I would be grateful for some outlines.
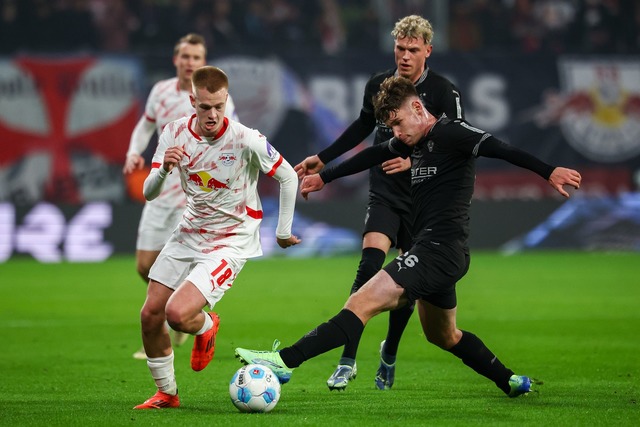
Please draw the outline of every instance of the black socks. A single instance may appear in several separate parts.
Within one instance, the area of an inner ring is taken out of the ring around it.
[[[498,359],[485,345],[479,338],[470,332],[462,331],[463,335],[459,342],[450,349],[447,350],[462,360],[464,364],[468,366],[478,373],[493,381],[501,390],[508,394],[510,390],[508,382],[510,378],[514,373],[503,365]]]
[[[395,360],[397,354],[399,343],[403,333],[414,311],[415,301],[395,310],[389,312],[389,321],[388,330],[384,346],[384,351],[386,355],[393,357],[393,361],[384,359],[386,363],[392,364]]]
[[[285,348],[280,351],[280,355],[288,368],[295,368],[299,366],[305,361],[325,352],[354,341],[358,342],[364,329],[363,323],[354,313],[349,310],[343,309],[338,314],[328,321],[320,325],[308,333],[296,343],[289,347]]]
[[[362,249],[362,255],[353,285],[352,284],[351,294],[353,294],[378,272],[382,267],[386,258],[385,252],[379,249],[370,247]],[[346,344],[342,354],[342,359],[348,359],[355,360],[360,339],[360,336],[355,340],[353,340]]]

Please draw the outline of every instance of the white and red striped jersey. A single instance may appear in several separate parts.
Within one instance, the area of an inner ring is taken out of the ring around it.
[[[189,98],[190,90],[180,90],[178,77],[168,79],[159,81],[152,88],[146,102],[144,115],[132,136],[129,149],[127,154],[134,153],[141,155],[147,148],[154,128],[159,137],[165,126],[172,121],[185,117],[190,117],[194,111]],[[177,175],[168,178],[169,182],[165,183],[162,194],[152,202],[156,205],[169,208],[175,207],[183,208],[186,201]],[[228,95],[225,116],[237,121],[237,116],[231,95]]]
[[[262,252],[260,243],[259,228],[263,214],[257,187],[260,172],[277,179],[280,183],[280,207],[276,237],[290,238],[297,187],[297,175],[291,166],[269,142],[257,131],[225,117],[222,129],[215,138],[200,137],[194,130],[197,120],[195,114],[189,118],[183,118],[168,124],[161,135],[157,149],[153,158],[151,174],[145,183],[145,196],[160,190],[157,186],[162,185],[163,164],[165,151],[172,146],[181,146],[185,154],[179,164],[169,175],[178,175],[187,200],[182,219],[171,239],[206,254],[212,252],[236,257],[247,258],[260,256]]]

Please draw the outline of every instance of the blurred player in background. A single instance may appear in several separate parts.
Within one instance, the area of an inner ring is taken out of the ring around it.
[[[462,104],[459,91],[449,80],[431,70],[425,62],[432,52],[433,29],[429,21],[417,15],[411,15],[398,20],[391,34],[394,38],[394,52],[396,67],[373,75],[366,85],[362,109],[359,116],[334,143],[316,155],[309,157],[294,167],[299,177],[320,172],[326,164],[360,144],[375,129],[374,146],[393,137],[391,129],[381,123],[376,123],[372,101],[382,81],[389,76],[398,75],[408,78],[414,83],[426,108],[436,117],[444,113],[450,118],[464,118]],[[411,246],[411,238],[410,161],[399,157],[384,162],[381,166],[369,169],[369,197],[363,235],[362,255],[351,292],[355,292],[382,268],[387,254],[391,247],[399,248],[402,253]],[[381,344],[381,360],[375,379],[376,387],[382,391],[391,388],[394,382],[396,356],[400,339],[412,314],[414,304],[390,312],[387,337]],[[347,342],[335,371],[326,382],[330,390],[344,390],[350,380],[355,378],[357,373],[356,355],[359,342]]]
[[[204,37],[191,33],[179,39],[174,48],[173,63],[176,69],[176,77],[160,81],[153,86],[146,103],[145,112],[135,127],[132,134],[123,171],[127,175],[144,168],[146,160],[142,156],[155,132],[159,135],[168,123],[177,119],[191,116],[194,111],[189,99],[191,91],[191,76],[194,70],[206,64],[206,49]],[[149,282],[148,273],[157,256],[181,218],[186,202],[177,173],[169,177],[162,193],[152,201],[145,203],[139,225],[136,246],[136,268],[145,283]],[[226,113],[228,117],[237,120],[233,99],[229,96]],[[189,335],[173,332],[174,345],[182,345]],[[146,360],[146,356],[142,348],[132,355],[137,359]]]
[[[459,358],[464,364],[491,381],[510,398],[531,392],[532,379],[516,374],[504,365],[475,334],[458,329],[456,284],[467,273],[470,264],[469,237],[469,213],[475,182],[475,159],[480,156],[500,159],[534,172],[545,179],[561,195],[569,197],[564,185],[580,188],[581,176],[576,170],[549,165],[535,157],[504,142],[462,120],[449,120],[445,115],[436,118],[426,109],[412,81],[398,75],[384,80],[374,101],[376,118],[393,130],[394,138],[382,144],[368,148],[341,164],[304,178],[300,186],[303,198],[337,178],[365,170],[395,157],[411,158],[411,189],[416,231],[412,247],[380,270],[357,292],[351,295],[339,313],[307,334],[293,345],[279,351],[253,351],[237,347],[236,352],[243,362],[267,364],[283,381],[288,381],[293,369],[311,358],[352,341],[358,341],[368,320],[382,312],[397,309],[417,300],[418,312],[424,335],[429,342]]]
[[[174,370],[174,354],[165,322],[174,330],[195,335],[190,365],[194,371],[202,371],[213,358],[219,322],[218,314],[202,310],[207,304],[211,310],[229,289],[248,258],[262,255],[259,229],[263,214],[257,186],[260,171],[280,182],[279,216],[276,231],[277,244],[284,249],[301,241],[291,233],[298,180],[292,167],[259,132],[225,116],[225,109],[228,98],[228,77],[217,67],[206,66],[193,71],[193,90],[190,99],[196,114],[169,123],[162,132],[153,160],[151,171],[144,184],[144,197],[151,201],[162,195],[171,175],[176,175],[186,195],[186,207],[179,223],[150,270],[147,297],[141,312],[142,337],[148,366],[158,389],[155,395],[134,408],[149,409],[180,406]]]

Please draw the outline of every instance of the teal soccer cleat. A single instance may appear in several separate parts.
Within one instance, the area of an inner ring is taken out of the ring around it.
[[[278,379],[281,384],[285,384],[290,380],[293,370],[287,367],[283,361],[278,351],[276,350],[280,343],[276,338],[271,351],[259,351],[240,348],[235,348],[235,356],[240,359],[240,361],[246,365],[251,364],[258,364],[270,368],[278,378]]]

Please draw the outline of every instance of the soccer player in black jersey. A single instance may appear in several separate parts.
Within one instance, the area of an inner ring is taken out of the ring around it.
[[[368,320],[381,312],[396,309],[416,300],[422,327],[428,341],[460,358],[464,364],[492,381],[511,398],[530,392],[532,381],[527,376],[518,375],[503,365],[478,337],[470,332],[459,329],[456,324],[456,284],[468,271],[470,259],[467,243],[469,231],[469,210],[475,181],[475,158],[481,156],[502,159],[537,173],[562,195],[569,197],[563,186],[580,187],[581,177],[577,171],[561,167],[554,167],[521,150],[507,144],[462,120],[450,120],[443,116],[436,118],[425,109],[411,80],[401,77],[391,77],[383,82],[374,102],[377,119],[385,123],[393,130],[394,138],[387,142],[366,149],[338,166],[304,178],[300,188],[303,196],[320,189],[331,180],[363,170],[395,157],[411,157],[411,192],[416,231],[413,246],[382,269],[357,292],[350,296],[341,312],[327,322],[320,325],[294,344],[279,351],[255,351],[237,348],[236,353],[244,362],[268,364],[283,381],[288,381],[293,369],[313,357],[349,342],[358,340]]]
[[[396,67],[373,75],[366,85],[362,108],[359,116],[334,143],[316,155],[308,157],[294,168],[300,178],[321,171],[326,164],[358,145],[375,129],[374,146],[392,138],[392,131],[384,123],[376,122],[372,101],[379,89],[381,82],[388,77],[398,75],[408,78],[413,82],[425,107],[435,116],[445,114],[450,118],[464,118],[459,91],[449,80],[431,70],[425,63],[432,50],[433,30],[428,20],[416,15],[411,15],[398,20],[391,34],[394,38],[394,52]],[[404,252],[411,246],[410,190],[410,161],[398,157],[386,161],[379,166],[369,169],[369,198],[365,220],[361,260],[350,293],[355,292],[382,268],[387,252],[394,246]],[[381,362],[375,378],[375,385],[382,390],[388,389],[393,385],[395,373],[395,361],[400,339],[413,311],[414,303],[390,312],[387,336],[381,346]],[[359,341],[352,341],[345,346],[337,367],[326,383],[330,390],[344,390],[351,379],[355,378],[357,372],[356,355]]]

